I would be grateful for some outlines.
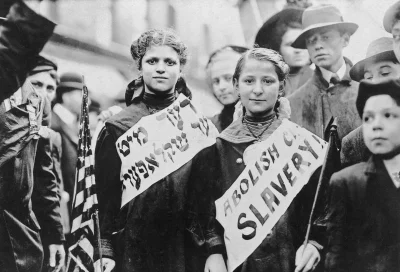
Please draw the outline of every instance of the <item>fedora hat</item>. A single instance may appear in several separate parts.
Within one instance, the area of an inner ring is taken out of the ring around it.
[[[373,61],[397,61],[396,57],[393,50],[393,39],[386,37],[382,37],[371,42],[368,47],[365,59],[358,62],[351,68],[350,72],[350,76],[353,80],[358,81],[362,80],[364,77],[364,72],[365,66],[368,62]]]
[[[383,24],[384,28],[387,32],[391,33],[394,23],[398,14],[400,14],[400,1],[397,1],[396,3],[389,7],[389,8],[385,13],[383,20]],[[399,18],[400,20],[400,17]]]
[[[307,8],[304,12],[302,18],[302,22],[303,30],[302,32],[292,45],[292,47],[306,49],[305,41],[309,34],[314,30],[326,27],[335,27],[341,29],[345,31],[351,35],[357,30],[358,26],[357,24],[350,22],[344,22],[343,17],[339,10],[335,6],[331,5],[320,5]]]
[[[302,15],[305,9],[299,8],[286,8],[272,16],[265,22],[259,30],[256,36],[254,44],[265,48],[269,48],[278,51],[277,49],[280,45],[282,37],[276,37],[281,33],[277,33],[278,27],[283,24],[297,23],[301,25]],[[284,33],[280,34],[283,35]]]

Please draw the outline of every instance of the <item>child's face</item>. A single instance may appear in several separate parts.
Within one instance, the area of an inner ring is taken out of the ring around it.
[[[268,61],[261,61],[253,59],[247,59],[241,73],[238,81],[235,81],[235,88],[239,90],[241,101],[249,116],[268,116],[273,110],[276,103],[281,85],[274,64]]]
[[[377,95],[368,99],[365,105],[363,115],[363,132],[365,144],[373,154],[381,155],[396,154],[400,151],[400,106],[398,106],[393,98],[388,95]]]

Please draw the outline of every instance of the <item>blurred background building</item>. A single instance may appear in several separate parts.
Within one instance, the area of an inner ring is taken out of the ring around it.
[[[109,106],[115,98],[123,98],[126,84],[137,76],[137,70],[131,58],[129,49],[131,42],[147,29],[155,27],[170,27],[175,29],[189,48],[190,59],[184,73],[196,100],[206,115],[212,115],[221,108],[213,97],[205,81],[205,68],[210,52],[227,44],[232,44],[252,46],[259,27],[272,15],[288,5],[306,5],[324,3],[331,3],[336,5],[342,10],[345,20],[358,23],[361,27],[352,38],[350,46],[345,49],[346,55],[354,62],[364,58],[368,43],[378,37],[390,35],[384,31],[381,23],[384,12],[396,0],[229,0],[41,0],[31,0],[29,4],[39,6],[40,12],[51,16],[59,24],[51,40],[46,46],[43,53],[57,61],[61,73],[65,71],[76,71],[82,73],[90,90],[104,108]]]

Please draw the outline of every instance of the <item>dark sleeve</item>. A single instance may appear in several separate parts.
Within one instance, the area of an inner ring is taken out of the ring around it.
[[[293,234],[293,244],[296,250],[304,243],[305,238],[312,207],[316,192],[321,171],[321,167],[319,167],[313,174],[308,182],[302,189],[296,197],[292,203],[290,208],[288,209],[293,209],[293,215],[291,218],[291,222]],[[309,243],[313,244],[320,252],[322,249],[324,244],[325,227],[314,224],[315,220],[316,219],[323,215],[324,210],[324,206],[318,203],[315,208],[313,217],[309,239]]]
[[[115,146],[115,137],[104,127],[100,133],[97,141],[95,153],[95,173],[99,207],[99,215],[102,251],[103,257],[114,258],[114,249],[112,245],[112,234],[119,230],[118,217],[120,212],[121,200],[121,194],[122,190],[119,175],[120,177],[121,162]]]
[[[65,240],[63,232],[63,227],[61,222],[60,207],[60,184],[53,172],[54,167],[51,149],[51,138],[41,138],[38,142],[37,150],[34,168],[34,186],[32,196],[33,209],[41,227],[41,236],[45,244],[60,244]],[[42,125],[48,125],[49,121],[49,103],[46,98],[45,102],[47,105],[44,110]]]
[[[31,68],[31,59],[39,53],[51,36],[55,28],[55,24],[47,19],[37,14],[29,8],[26,4],[21,1],[16,1],[11,7],[7,16],[7,21],[0,26],[0,87],[1,85],[0,101],[16,91],[25,80],[27,73]]]
[[[337,174],[334,174],[331,179],[329,194],[329,206],[328,213],[327,232],[328,240],[325,263],[325,271],[346,271],[346,263],[344,250],[346,241],[346,229],[347,206],[348,190],[344,179]]]
[[[223,253],[225,250],[220,224],[216,221],[216,209],[215,205],[216,195],[216,185],[218,184],[219,174],[217,167],[217,160],[215,144],[214,145],[203,150],[196,155],[193,161],[193,165],[190,177],[190,184],[188,196],[192,205],[192,210],[196,211],[197,216],[196,216],[200,226],[200,231],[202,234],[209,255],[216,253]],[[191,231],[195,235],[199,232]]]

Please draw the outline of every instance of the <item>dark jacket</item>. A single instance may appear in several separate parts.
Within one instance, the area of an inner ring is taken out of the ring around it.
[[[75,182],[75,178],[76,164],[78,156],[77,154],[78,140],[78,126],[72,127],[66,124],[57,114],[53,112],[52,116],[51,125],[51,129],[61,134],[62,144],[61,169],[64,185],[64,189],[69,195],[70,199],[74,198],[73,197]]]
[[[315,192],[318,179],[316,173],[310,181],[295,198],[287,210],[261,244],[247,259],[242,265],[238,267],[235,271],[250,272],[264,271],[275,272],[292,272],[295,268],[295,255],[297,250],[302,244],[304,240],[307,224],[308,216],[311,210],[311,206]],[[235,181],[245,168],[243,161],[243,151],[250,145],[257,140],[241,140],[241,138],[252,138],[251,133],[242,124],[242,120],[236,120],[221,134],[216,143],[217,169],[220,175],[215,174],[217,183],[215,191],[216,199],[220,198]],[[277,119],[271,125],[264,134],[267,139],[273,132],[281,124],[281,120]],[[314,240],[319,240],[317,233],[313,230]],[[313,241],[311,242],[320,249],[320,245]],[[236,144],[234,139],[240,139]]]
[[[344,168],[358,163],[367,161],[371,155],[371,153],[366,146],[364,142],[362,128],[361,126],[351,132],[342,139],[342,147],[340,155],[342,167]]]
[[[294,93],[288,97],[291,107],[291,120],[322,138],[324,138],[324,133],[332,116],[338,118],[338,134],[340,139],[356,128],[361,125],[361,121],[357,112],[355,104],[355,100],[357,95],[359,83],[351,80],[349,76],[349,71],[352,65],[345,57],[346,66],[347,64],[346,74],[340,83],[334,86],[330,87],[328,82],[324,79],[318,66],[315,70],[312,78],[308,81]]]
[[[43,244],[47,246],[51,244],[60,244],[65,240],[63,231],[63,227],[60,214],[60,188],[61,182],[60,175],[61,173],[58,168],[59,157],[61,146],[61,136],[57,133],[51,130],[49,138],[40,138],[38,144],[38,148],[35,161],[34,172],[35,183],[34,184],[34,190],[32,196],[33,209],[41,227],[41,235]]]
[[[43,252],[39,232],[39,226],[32,210],[31,197],[34,181],[33,170],[38,141],[35,133],[29,134],[35,130],[34,125],[49,125],[45,122],[50,106],[46,106],[47,100],[35,91],[29,82],[25,82],[27,73],[31,67],[31,58],[38,54],[52,34],[55,25],[51,22],[33,12],[21,1],[16,1],[7,16],[7,21],[0,28],[0,242],[0,271],[17,272],[40,271],[42,264]],[[8,110],[6,106],[8,100],[24,82],[26,83],[22,86],[22,104]],[[29,106],[33,107],[31,122],[29,122],[28,111]]]
[[[224,106],[224,107],[220,113],[215,115],[210,119],[216,127],[219,132],[221,132],[231,124],[233,120],[233,117],[235,109],[235,104],[231,104],[233,105],[228,105]]]
[[[303,85],[311,78],[313,74],[313,70],[311,69],[309,65],[303,66],[300,70],[295,73],[292,70],[289,74],[287,79],[285,83],[285,89],[284,87],[286,97],[290,95],[296,91]]]
[[[127,98],[129,106],[119,113],[110,118],[98,138],[95,154],[95,171],[98,190],[100,221],[102,240],[103,256],[114,258],[117,263],[117,271],[172,271],[176,272],[191,271],[204,271],[204,267],[206,255],[200,246],[205,243],[211,254],[216,249],[221,246],[222,242],[211,228],[199,228],[210,222],[211,216],[212,203],[205,203],[202,199],[208,183],[211,178],[208,173],[212,173],[212,161],[207,164],[200,164],[199,156],[205,156],[210,152],[210,148],[205,149],[180,168],[152,186],[132,200],[121,209],[121,200],[122,184],[120,180],[121,161],[117,153],[115,145],[116,140],[143,117],[150,114],[149,109],[140,97],[142,92],[140,88]],[[197,214],[199,204],[206,211],[201,215]],[[203,233],[202,229],[210,230]]]
[[[326,271],[360,271],[367,272],[400,271],[400,189],[395,187],[382,161],[372,156],[369,161],[356,164],[334,174],[331,179],[330,186],[328,229],[328,243],[325,267]]]

